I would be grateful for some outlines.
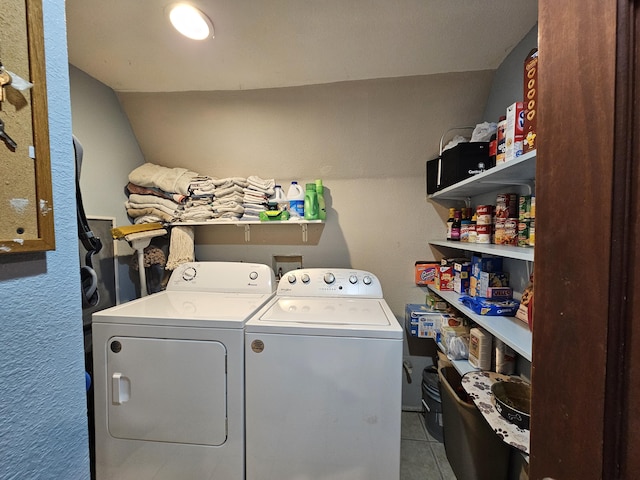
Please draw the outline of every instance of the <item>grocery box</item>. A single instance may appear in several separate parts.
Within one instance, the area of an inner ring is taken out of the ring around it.
[[[436,273],[435,286],[438,290],[443,291],[453,291],[453,286],[454,274],[452,266],[444,266],[440,265],[437,269]]]
[[[420,336],[420,331],[424,334],[431,329],[433,332],[433,339],[435,337],[440,325],[439,324],[441,312],[435,311],[425,304],[406,304],[405,309],[405,323],[411,335],[416,337]]]
[[[479,293],[484,293],[484,295],[477,295],[479,296],[495,300],[507,300],[513,298],[513,289],[510,287],[490,287],[485,291]]]
[[[508,162],[523,154],[524,126],[524,106],[523,102],[516,102],[507,108],[506,114],[505,141],[505,162]]]
[[[436,273],[439,263],[435,261],[419,261],[415,263],[415,285],[427,285],[435,283]]]
[[[497,272],[502,271],[503,263],[503,257],[497,257],[485,256],[473,255],[471,261],[471,276],[480,279],[480,272]]]
[[[426,294],[425,303],[431,310],[440,311],[446,311],[448,307],[448,303],[436,295],[430,292]]]
[[[505,272],[481,272],[478,281],[478,290],[479,296],[486,296],[482,294],[487,292],[490,287],[509,287],[509,274]]]
[[[524,63],[524,115],[523,138],[523,154],[535,149],[537,144],[536,140],[537,132],[537,113],[538,83],[538,50],[535,48],[530,51]]]
[[[458,272],[456,272],[454,278],[453,291],[459,294],[468,294],[470,285],[470,278],[461,278]]]
[[[454,270],[454,274],[458,276],[462,279],[468,279],[470,275],[471,268],[471,264],[468,260],[464,262],[455,262],[453,266]]]

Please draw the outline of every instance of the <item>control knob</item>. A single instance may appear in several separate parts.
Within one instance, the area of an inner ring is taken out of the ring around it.
[[[357,275],[351,275],[349,278],[349,282],[352,284],[356,284],[358,281]]]
[[[296,278],[294,274],[289,274],[287,277],[287,279],[290,284],[294,284],[296,282]]]
[[[372,280],[370,276],[367,275],[363,277],[363,283],[366,285],[370,285],[372,282]]]
[[[254,271],[250,273],[249,276],[251,280],[256,280],[258,277],[258,273]]]
[[[302,282],[305,284],[309,283],[310,282],[310,278],[308,274],[304,273],[301,277]]]
[[[335,278],[334,274],[330,273],[326,273],[324,276],[324,280],[326,284],[330,285],[330,284],[334,283],[335,279]]]
[[[195,268],[193,267],[187,267],[182,274],[182,276],[183,280],[188,281],[189,281],[193,280],[196,276],[197,272]]]

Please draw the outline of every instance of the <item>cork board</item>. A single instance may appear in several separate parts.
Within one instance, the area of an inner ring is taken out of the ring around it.
[[[55,249],[47,108],[45,74],[44,42],[42,16],[42,0],[4,0],[0,12],[0,62],[11,78],[11,83],[4,87],[0,108],[0,119],[4,124],[4,131],[15,143],[15,147],[0,137],[0,253],[7,253],[50,250]],[[21,85],[21,80],[33,84],[30,88]]]

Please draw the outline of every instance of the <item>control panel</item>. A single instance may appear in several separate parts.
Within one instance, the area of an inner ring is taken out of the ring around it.
[[[363,270],[309,268],[293,270],[283,276],[278,285],[277,294],[285,296],[342,297],[354,296],[368,298],[383,298],[380,282],[374,274]]]
[[[167,285],[166,291],[228,292],[239,293],[272,293],[276,287],[275,275],[269,265],[235,262],[187,262],[177,267],[172,274]]]

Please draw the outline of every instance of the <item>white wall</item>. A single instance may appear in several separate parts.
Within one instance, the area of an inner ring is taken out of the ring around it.
[[[445,209],[426,201],[425,162],[437,155],[440,137],[450,127],[480,123],[494,72],[483,71],[429,76],[371,80],[287,88],[232,92],[195,92],[158,94],[118,93],[148,161],[167,166],[184,167],[215,177],[259,175],[264,178],[275,178],[286,190],[290,180],[307,181],[322,177],[327,192],[328,218],[318,246],[207,245],[196,239],[198,260],[254,261],[271,265],[273,255],[302,254],[305,267],[349,267],[371,271],[380,277],[386,299],[397,318],[404,324],[405,303],[424,303],[425,289],[414,284],[414,261],[435,259],[427,241],[443,237]],[[414,367],[412,385],[404,383],[404,406],[419,408],[421,371],[431,358],[413,356],[410,360]],[[177,122],[190,125],[188,137],[171,137],[171,125]]]
[[[80,282],[77,242],[74,171],[66,42],[64,0],[44,0],[43,6],[48,112],[56,249],[45,253],[7,254],[0,256],[0,478],[37,480],[59,479],[78,480],[90,478],[87,426]],[[0,145],[0,160],[4,154],[4,145]],[[11,107],[3,102],[3,109]]]
[[[125,190],[129,172],[144,162],[144,158],[128,121],[113,90],[70,64],[69,70],[73,132],[83,146],[84,153],[80,181],[84,208],[87,216],[104,216],[116,218],[116,225],[126,225],[130,224],[123,205],[126,199]],[[119,272],[120,298],[122,302],[135,298],[135,286],[129,271],[130,256],[133,252],[124,241],[116,245],[119,255]]]

